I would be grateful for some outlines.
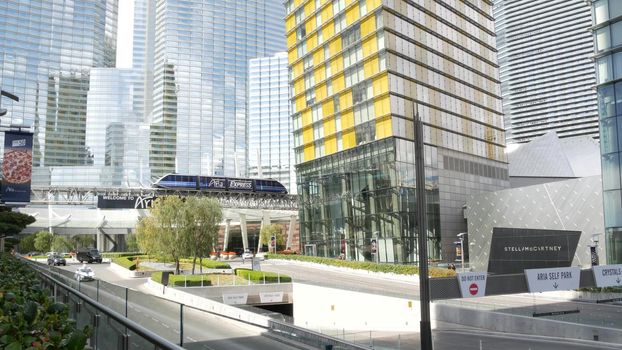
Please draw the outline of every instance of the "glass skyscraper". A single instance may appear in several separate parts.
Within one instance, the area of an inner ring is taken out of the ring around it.
[[[615,0],[598,0],[592,2],[593,25],[592,29],[595,39],[595,53],[594,60],[596,67],[596,77],[600,123],[601,161],[602,172],[604,221],[607,256],[607,264],[622,264],[622,173],[620,160],[622,152],[622,93],[622,54],[619,50],[622,46],[622,2]]]
[[[285,49],[283,18],[285,14],[281,0],[212,0],[198,1],[156,0],[155,7],[153,110],[151,114],[150,155],[150,165],[153,176],[157,177],[169,172],[225,176],[246,175],[248,154],[247,96],[248,63],[251,58],[270,56]]]
[[[295,178],[293,154],[293,140],[289,106],[289,83],[287,53],[283,52],[271,57],[251,59],[249,65],[249,164],[249,177],[271,178],[277,180],[285,186],[290,194],[297,192]]]
[[[496,42],[497,46],[507,143],[521,143],[528,142],[550,131],[555,131],[560,138],[582,135],[587,135],[598,138],[597,98],[593,87],[595,83],[594,65],[592,61],[593,47],[593,40],[589,31],[591,25],[590,8],[584,0],[527,1],[494,0],[493,14],[495,19]]]
[[[90,69],[96,67],[114,67],[116,55],[117,0],[90,0],[78,1],[46,0],[30,1],[9,0],[0,2],[0,87],[20,97],[19,103],[2,99],[3,107],[9,110],[9,114],[0,121],[3,126],[14,125],[31,126],[34,133],[33,158],[33,181],[35,185],[50,183],[52,176],[52,169],[70,166],[88,166],[93,164],[93,154],[86,144],[87,122],[87,96],[91,81]],[[59,181],[64,182],[61,175]]]
[[[289,62],[291,67],[292,105],[297,181],[301,198],[300,221],[301,243],[306,253],[334,257],[344,254],[347,259],[410,263],[418,261],[416,238],[419,233],[415,212],[414,115],[418,114],[424,124],[428,233],[430,259],[454,260],[456,234],[467,230],[462,208],[470,192],[502,189],[509,186],[505,151],[505,139],[497,64],[492,3],[486,1],[470,2],[378,0],[290,0],[286,4],[286,26]]]

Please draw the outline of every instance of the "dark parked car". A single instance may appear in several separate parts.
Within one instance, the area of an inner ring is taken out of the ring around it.
[[[76,259],[81,263],[86,262],[91,263],[95,262],[100,263],[102,262],[102,258],[98,250],[96,249],[91,249],[87,250],[84,250],[78,251],[76,255]]]
[[[48,265],[58,266],[61,265],[66,266],[66,261],[64,257],[60,255],[57,254],[53,254],[48,256],[47,261]]]

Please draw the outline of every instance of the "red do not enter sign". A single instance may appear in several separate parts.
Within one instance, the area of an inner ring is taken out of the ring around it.
[[[476,283],[473,283],[469,286],[469,290],[470,294],[474,296],[477,295],[479,289],[477,284]]]

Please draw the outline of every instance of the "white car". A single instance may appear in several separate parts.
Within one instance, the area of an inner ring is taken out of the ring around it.
[[[250,259],[252,260],[253,256],[253,253],[248,250],[248,249],[243,252],[242,257],[243,260]]]
[[[76,280],[79,281],[90,281],[94,280],[95,276],[94,272],[90,267],[86,266],[82,266],[76,270],[75,275],[74,275]]]

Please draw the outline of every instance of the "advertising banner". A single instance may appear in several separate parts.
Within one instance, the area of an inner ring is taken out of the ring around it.
[[[98,195],[97,200],[97,208],[102,209],[149,209],[157,197],[153,195],[134,196],[130,195]]]
[[[571,266],[581,233],[580,231],[510,228],[504,228],[494,227],[491,242],[488,272],[498,274],[521,273],[526,269],[567,267]]]
[[[580,284],[580,267],[568,267],[566,268],[536,269],[527,269],[524,271],[528,284],[528,288],[530,292],[541,292],[563,290],[571,290],[578,289]]]
[[[460,287],[461,294],[463,298],[483,297],[485,295],[487,276],[487,272],[466,272],[462,273],[458,273],[457,276]]]
[[[592,268],[595,281],[597,287],[605,287],[622,286],[622,264],[618,264],[616,265],[607,265],[593,266]]]
[[[30,201],[30,193],[32,173],[32,142],[33,134],[21,132],[5,131],[4,156],[2,166],[2,174],[3,178],[2,185],[2,201],[6,203],[24,203]]]

